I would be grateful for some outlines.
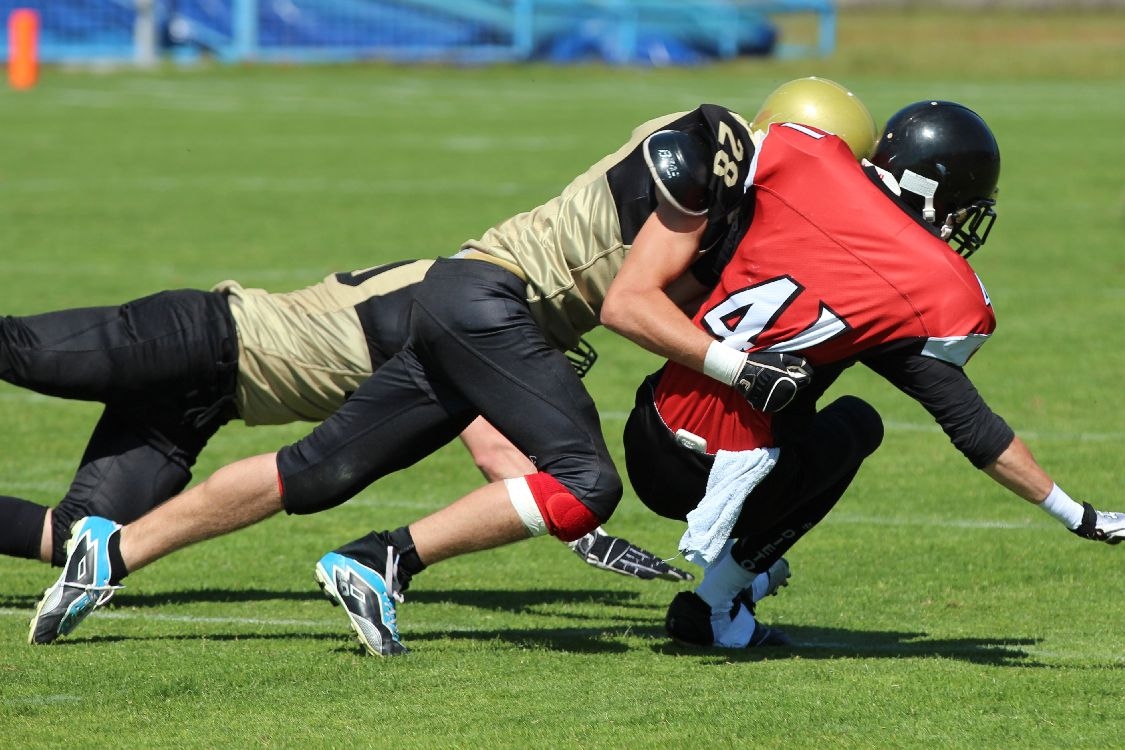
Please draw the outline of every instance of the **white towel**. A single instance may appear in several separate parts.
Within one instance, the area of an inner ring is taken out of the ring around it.
[[[696,508],[687,514],[688,529],[680,540],[679,548],[687,560],[703,567],[713,564],[721,553],[741,512],[744,499],[772,469],[776,463],[780,450],[776,448],[760,448],[748,451],[718,451],[708,478],[705,495]]]

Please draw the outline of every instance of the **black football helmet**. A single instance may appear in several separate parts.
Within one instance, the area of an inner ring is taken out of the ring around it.
[[[890,117],[878,139],[870,161],[876,166],[890,173],[898,182],[903,200],[927,222],[939,226],[942,238],[953,243],[958,253],[967,257],[984,244],[996,217],[994,207],[1000,168],[999,148],[991,130],[980,116],[963,105],[946,101],[921,101],[907,106]]]

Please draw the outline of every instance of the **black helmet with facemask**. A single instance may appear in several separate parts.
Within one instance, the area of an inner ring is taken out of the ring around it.
[[[925,221],[938,227],[944,240],[950,241],[961,255],[967,257],[984,244],[996,216],[994,209],[1000,166],[999,149],[992,132],[982,118],[967,107],[953,102],[928,100],[911,104],[894,114],[887,122],[877,142],[870,160],[877,167],[888,172],[897,180],[903,201]]]

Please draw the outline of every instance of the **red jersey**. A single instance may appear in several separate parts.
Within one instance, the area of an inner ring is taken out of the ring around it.
[[[872,347],[906,339],[922,341],[922,353],[961,367],[994,330],[995,318],[986,292],[967,261],[926,227],[912,218],[867,175],[842,140],[811,128],[787,123],[773,125],[756,153],[747,182],[754,209],[750,227],[720,276],[719,282],[693,319],[697,326],[738,350],[798,352],[814,366],[855,358]],[[772,446],[771,415],[753,409],[733,388],[676,363],[668,363],[656,390],[656,406],[670,430],[684,429],[707,440],[707,453]]]

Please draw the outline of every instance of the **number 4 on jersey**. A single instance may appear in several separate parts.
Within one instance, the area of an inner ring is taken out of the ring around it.
[[[733,293],[706,312],[701,321],[705,328],[728,345],[741,350],[749,350],[758,340],[806,290],[790,277],[785,275]],[[772,341],[766,350],[783,352],[804,350],[822,343],[847,330],[850,326],[820,301],[818,318],[797,334],[785,340]]]

